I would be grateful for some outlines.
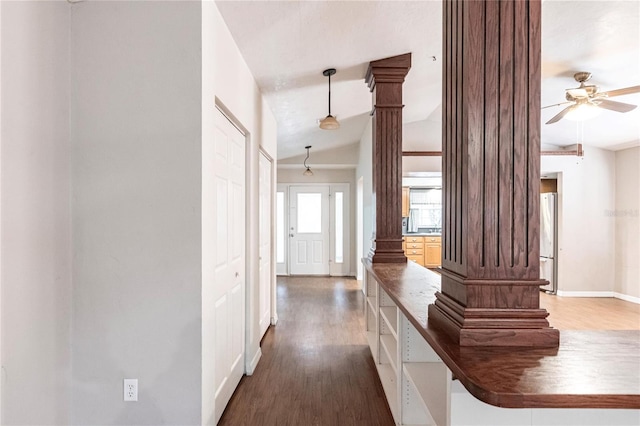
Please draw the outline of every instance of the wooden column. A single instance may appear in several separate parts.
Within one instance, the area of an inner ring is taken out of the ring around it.
[[[403,248],[401,205],[402,176],[402,86],[405,78],[411,66],[411,53],[370,62],[365,80],[373,95],[373,192],[372,196],[375,207],[373,222],[375,224],[372,247],[369,257],[373,263],[403,263],[407,261]]]
[[[429,306],[429,323],[445,330],[462,346],[528,346],[553,347],[559,345],[559,332],[549,327],[546,310],[539,308],[539,286],[545,282],[539,279],[540,94],[541,26],[541,0],[491,0],[479,1],[445,0],[443,4],[444,23],[443,82],[443,194],[444,210],[442,286],[434,304]]]

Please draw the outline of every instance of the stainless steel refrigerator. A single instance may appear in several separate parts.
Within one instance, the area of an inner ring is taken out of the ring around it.
[[[552,294],[557,294],[557,193],[541,193],[540,212],[540,278],[550,281],[548,285],[542,286],[540,289]]]

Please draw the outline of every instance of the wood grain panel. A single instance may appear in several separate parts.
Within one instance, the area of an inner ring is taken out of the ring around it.
[[[443,9],[444,58],[443,65],[443,170],[444,212],[442,292],[433,308],[433,319],[454,332],[456,339],[466,339],[467,344],[490,344],[493,335],[497,345],[557,345],[558,332],[549,328],[545,310],[538,310],[539,262],[539,196],[540,114],[539,109],[540,79],[540,0],[494,0],[482,1],[446,0]],[[482,321],[470,320],[471,309],[486,309]],[[519,320],[511,318],[511,312],[501,313],[495,309],[515,309],[522,315]],[[539,338],[530,337],[539,326]],[[497,333],[500,324],[504,325],[505,333]],[[481,330],[482,323],[491,331]],[[532,315],[538,319],[531,323]]]
[[[374,221],[374,239],[369,257],[373,262],[394,263],[406,263],[407,260],[402,247],[402,205],[401,201],[402,183],[402,85],[411,65],[411,53],[370,62],[365,80],[373,94],[374,101],[373,118],[373,201],[375,206]]]

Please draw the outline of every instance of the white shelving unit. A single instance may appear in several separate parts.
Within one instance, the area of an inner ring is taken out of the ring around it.
[[[365,290],[365,294],[367,303],[365,305],[365,313],[366,329],[367,339],[376,365],[378,361],[378,337],[379,333],[378,328],[378,314],[379,308],[377,295],[379,286],[375,280],[371,278],[369,273],[365,273],[363,284]]]
[[[375,337],[369,340],[371,349],[385,394],[395,421],[397,425],[421,425],[448,424],[449,402],[448,393],[451,374],[444,364],[398,308],[386,292],[380,287],[368,272],[365,277],[367,300],[366,311],[376,310],[375,314],[367,311],[367,334],[371,333],[373,320],[377,326]]]
[[[444,426],[458,426],[539,425],[592,426],[638,424],[640,410],[608,409],[564,409],[500,408],[482,402],[469,393],[459,381],[453,380],[451,372],[385,291],[367,270],[364,282],[367,300],[365,308],[367,337],[380,379],[396,425],[417,426],[435,425]]]

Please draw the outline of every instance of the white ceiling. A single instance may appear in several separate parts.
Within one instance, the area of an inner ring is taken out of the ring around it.
[[[427,129],[422,146],[413,134],[410,149],[439,150],[441,113],[441,16],[441,1],[218,1],[218,7],[278,122],[278,158],[282,159],[302,154],[306,145],[312,145],[314,152],[359,142],[371,107],[371,95],[363,81],[369,61],[412,52],[412,66],[404,86],[404,122],[419,124],[413,128]],[[571,75],[577,71],[593,72],[592,82],[607,90],[640,84],[640,1],[569,1],[547,0],[543,2],[543,26],[542,105],[564,102],[564,89],[578,86]],[[566,119],[551,125],[542,125],[542,143],[564,146],[580,142],[587,145],[617,149],[640,144],[640,108],[626,114],[604,111],[596,118],[580,124]],[[337,74],[332,77],[332,112],[342,124],[340,130],[328,131],[318,129],[317,120],[327,115],[327,78],[321,74],[325,68],[337,68]],[[560,111],[562,106],[542,110],[542,124]],[[623,102],[640,104],[640,94],[616,98]]]

